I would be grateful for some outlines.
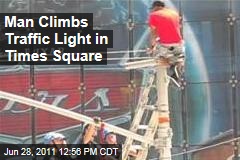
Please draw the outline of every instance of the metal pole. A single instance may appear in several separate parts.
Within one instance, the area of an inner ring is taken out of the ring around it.
[[[233,4],[232,0],[229,0],[229,14],[227,19],[229,26],[229,32],[230,38],[229,36],[230,43],[229,41],[230,46],[231,62],[231,68],[232,76],[230,80],[230,83],[232,88],[231,93],[232,91],[232,107],[231,105],[232,111],[233,134],[234,138],[238,137],[238,131],[239,129],[238,124],[239,126],[238,119],[239,121],[238,114],[239,110],[237,104],[237,91],[236,86],[238,82],[237,78],[236,77],[236,71],[235,58],[236,54],[235,45],[235,34],[236,18],[233,12],[232,6]],[[233,159],[235,160],[239,160],[240,159],[239,154],[239,147],[237,139],[233,144],[234,151],[234,155]]]
[[[130,101],[129,104],[131,111],[131,119],[132,121],[134,116],[135,110],[135,80],[134,82],[135,76],[135,72],[134,70],[130,70],[129,77],[130,82],[129,86],[130,90],[130,99],[129,97]],[[133,23],[132,6],[132,1],[130,0],[128,0],[128,20],[127,24],[128,30],[128,37],[129,45],[128,50],[133,50],[133,36],[134,38],[133,31],[133,27],[134,27]],[[132,58],[134,57],[134,53],[133,52],[129,52],[129,57]]]
[[[183,136],[182,151],[184,152],[188,151],[188,147],[189,143],[188,138],[188,108],[186,104],[186,91],[185,86],[186,85],[182,84],[181,97],[182,114],[182,128]],[[189,157],[187,153],[185,154],[183,154],[183,160],[188,160],[189,158],[187,157]],[[181,82],[184,83],[184,82],[185,81]]]
[[[172,137],[172,130],[170,126],[170,114],[168,100],[168,91],[169,79],[167,75],[167,66],[158,66],[157,69],[157,79],[156,83],[157,89],[157,93],[158,97],[157,104],[159,115],[158,123],[159,121],[158,128],[158,136],[157,141],[158,145],[156,147],[158,148],[159,152],[159,159],[162,160],[171,160],[171,155],[172,141],[171,143]]]
[[[35,81],[35,72],[34,68],[35,70],[34,64],[30,64],[30,87],[29,92],[32,99],[35,99],[36,94]],[[36,144],[36,118],[35,107],[32,106],[31,109],[31,124],[32,140],[32,144]],[[28,7],[29,5],[28,11],[30,15],[31,19],[32,17],[32,13],[35,11],[31,8],[33,8],[35,3],[34,0],[33,1],[29,0],[28,3]],[[33,51],[34,47],[32,44],[28,47],[30,47],[30,52]],[[35,157],[32,158],[35,159]],[[31,30],[32,32],[32,27]]]
[[[35,99],[35,95],[36,91],[35,86],[35,79],[34,75],[35,77],[34,70],[34,65],[30,65],[30,87],[29,92],[32,99]],[[36,132],[35,127],[36,129],[35,122],[36,124],[35,111],[35,107],[31,107],[31,124],[32,140],[32,144],[36,144]]]
[[[35,68],[34,64],[30,64],[30,87],[29,92],[31,96],[31,97],[34,101],[36,99],[36,95],[35,80]],[[32,144],[36,144],[36,108],[33,106],[31,106],[31,124],[32,140]],[[29,7],[29,13],[31,18],[33,18],[32,15],[32,13],[34,13],[33,7],[34,9],[35,0],[30,0],[28,1]],[[32,43],[30,46],[30,51],[31,53],[34,49],[34,47]],[[34,157],[33,155],[32,160],[36,160],[37,159],[35,155]],[[30,30],[32,31],[32,27]]]
[[[29,92],[32,99],[35,99],[36,97],[35,79],[35,69],[34,64],[30,64],[30,88]],[[31,124],[32,144],[36,144],[36,114],[35,107],[33,106],[31,106]],[[33,4],[34,6],[34,1],[29,0],[29,13],[31,18],[32,18],[32,14],[33,12],[32,7],[34,7]],[[34,47],[31,43],[30,47],[30,51],[31,53],[34,49]],[[33,155],[32,160],[36,160],[36,156],[34,156]]]
[[[85,91],[86,89],[85,82],[84,78],[85,80],[84,67],[83,65],[80,65],[80,84],[79,88],[80,92],[81,108],[81,110],[80,108],[82,114],[86,113],[85,112]]]
[[[32,140],[32,144],[36,144],[36,111],[34,106],[31,106],[31,132]],[[31,98],[31,99],[35,99],[36,95],[35,80],[35,76],[34,65],[30,65],[30,87],[29,91]],[[36,156],[34,156],[33,155],[32,160],[36,160]]]
[[[81,105],[80,112],[81,114],[85,114],[85,106],[86,108],[85,103],[85,94],[86,88],[84,79],[85,79],[84,65],[80,65],[80,84],[79,88],[80,94],[80,99]],[[84,124],[83,126],[82,124],[81,129],[83,131]]]

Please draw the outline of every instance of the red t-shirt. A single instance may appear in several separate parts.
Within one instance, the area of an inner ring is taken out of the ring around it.
[[[182,41],[182,37],[180,31],[180,23],[179,25],[180,18],[177,12],[171,9],[165,8],[162,9],[151,13],[149,17],[149,23],[150,27],[152,27],[156,28],[157,35],[158,35],[160,39],[160,43],[165,44],[177,43],[181,43]]]

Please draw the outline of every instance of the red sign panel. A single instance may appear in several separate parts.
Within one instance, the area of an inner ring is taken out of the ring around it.
[[[128,85],[129,83],[129,72],[103,72],[89,71],[85,73],[84,79],[84,83],[86,87],[85,95],[84,99],[81,99],[79,88],[81,82],[79,72],[74,70],[65,72],[56,71],[38,72],[35,75],[35,86],[37,90],[36,99],[42,102],[55,105],[69,110],[81,113],[83,110],[81,104],[85,102],[84,114],[91,116],[99,116],[103,119],[119,116],[129,112],[128,102],[129,103]],[[28,106],[7,100],[0,99],[0,134],[22,137],[27,136],[31,134],[31,108]],[[44,133],[53,130],[66,128],[79,124],[79,122],[71,119],[41,110],[36,109],[36,130],[37,134]],[[1,90],[29,97],[30,78],[29,73],[0,74],[0,86]]]

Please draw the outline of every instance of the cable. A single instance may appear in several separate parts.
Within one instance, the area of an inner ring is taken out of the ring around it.
[[[147,49],[143,49],[141,50],[126,50],[112,51],[103,52],[101,53],[115,54],[119,54],[134,53],[143,53],[147,52]],[[6,54],[2,54],[4,55],[0,55],[2,57],[0,58],[8,57]]]
[[[187,151],[178,153],[172,155],[171,157],[175,157],[181,155],[187,154],[189,153],[193,153],[195,152],[204,150],[219,146],[224,144],[232,142],[240,139],[240,137],[236,137],[238,138],[235,138],[221,142],[213,145],[211,145],[204,147],[200,148]],[[152,160],[157,160],[160,158],[152,158],[154,159],[149,159]],[[168,159],[170,158],[168,157],[164,159],[167,159]],[[163,159],[165,158],[162,158]]]
[[[148,51],[145,49],[141,49],[143,50],[125,50],[113,51],[109,51],[106,53],[114,54],[127,53],[143,53]]]
[[[171,156],[174,157],[180,155],[191,153],[204,150],[207,149],[215,147],[228,143],[235,141],[239,139],[240,139],[240,137],[236,137],[238,138],[235,138],[225,141],[212,145],[211,145],[204,147],[196,149],[195,149],[188,151],[180,153],[174,154]]]
[[[135,60],[148,59],[153,59],[153,57],[140,57],[126,58],[122,58],[118,57],[120,58],[107,58],[108,61],[115,60],[121,60],[125,59],[130,60]]]

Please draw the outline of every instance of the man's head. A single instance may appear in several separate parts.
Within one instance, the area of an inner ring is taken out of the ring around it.
[[[156,11],[165,7],[165,3],[162,1],[154,1],[152,4],[152,8],[151,6],[152,11]]]
[[[59,133],[51,132],[47,134],[44,136],[44,143],[47,144],[54,144],[58,145],[67,144],[65,136]]]
[[[107,144],[117,144],[117,141],[116,134],[112,132],[109,132],[105,134],[105,140]]]

